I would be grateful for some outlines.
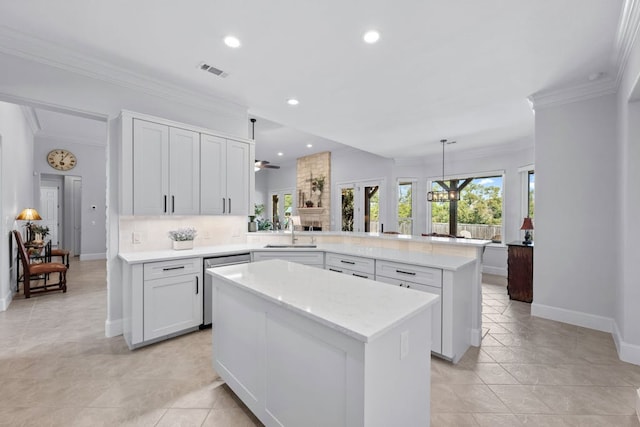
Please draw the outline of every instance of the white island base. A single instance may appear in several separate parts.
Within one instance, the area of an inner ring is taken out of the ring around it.
[[[428,426],[430,422],[430,374],[431,306],[439,299],[435,295],[383,286],[374,282],[284,261],[275,260],[207,270],[214,278],[214,329],[213,346],[214,368],[252,412],[267,426]]]

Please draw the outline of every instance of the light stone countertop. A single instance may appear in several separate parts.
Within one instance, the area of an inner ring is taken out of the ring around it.
[[[426,309],[438,301],[439,296],[425,292],[393,286],[381,286],[378,282],[281,260],[269,260],[259,262],[207,269],[207,273],[220,278],[259,297],[348,335],[362,342],[368,342],[412,316]]]
[[[343,244],[317,244],[315,248],[265,248],[266,243],[222,245],[197,247],[187,250],[176,250],[170,249],[154,251],[121,253],[117,254],[119,258],[129,264],[134,264],[197,257],[209,257],[257,251],[270,251],[275,252],[282,251],[289,252],[293,251],[298,252],[302,251],[339,253],[345,255],[359,256],[377,259],[455,271],[468,264],[475,262],[474,258],[391,249]]]

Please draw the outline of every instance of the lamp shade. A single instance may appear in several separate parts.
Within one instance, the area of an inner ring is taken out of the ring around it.
[[[521,230],[533,230],[534,228],[532,221],[533,220],[529,217],[525,217],[522,225],[520,229]]]
[[[38,213],[34,208],[25,208],[16,218],[16,220],[31,221],[38,220],[42,220],[42,219]]]

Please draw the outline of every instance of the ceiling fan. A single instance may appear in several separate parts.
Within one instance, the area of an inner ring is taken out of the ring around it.
[[[255,168],[254,168],[256,171],[260,169],[280,169],[280,166],[275,165],[271,165],[269,161],[263,160],[255,160]],[[256,120],[255,118],[251,118],[250,120],[252,124],[252,137],[255,141],[255,124]]]
[[[275,165],[271,165],[269,161],[261,160],[256,160],[255,163],[255,168],[264,169],[280,169],[280,166]]]

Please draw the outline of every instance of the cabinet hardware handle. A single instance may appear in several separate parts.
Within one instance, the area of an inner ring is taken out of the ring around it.
[[[343,260],[339,261],[342,263],[353,265],[355,265],[355,262]]]
[[[228,198],[229,211],[230,215],[232,210],[231,205],[231,198]]]
[[[170,267],[163,268],[163,271],[168,271],[173,270],[184,269],[185,267],[183,264],[182,266]]]
[[[196,294],[199,294],[199,279],[196,275],[195,280],[196,278]]]
[[[398,285],[401,287],[403,287],[403,284],[401,283]]]
[[[176,212],[175,211],[175,196],[173,195],[171,196],[172,200],[172,213]]]
[[[356,273],[352,273],[352,275],[358,277],[367,279],[368,277],[369,276],[357,274]]]
[[[406,285],[407,288],[410,288],[410,285]]]
[[[223,199],[223,214],[226,213],[226,200],[223,196],[222,201]]]
[[[410,275],[414,276],[417,274],[414,272],[410,272],[396,269],[397,274],[398,273]]]
[[[330,271],[342,273],[342,270],[335,269],[331,268],[329,268]]]
[[[164,195],[164,213],[167,213],[167,197],[168,196]]]

